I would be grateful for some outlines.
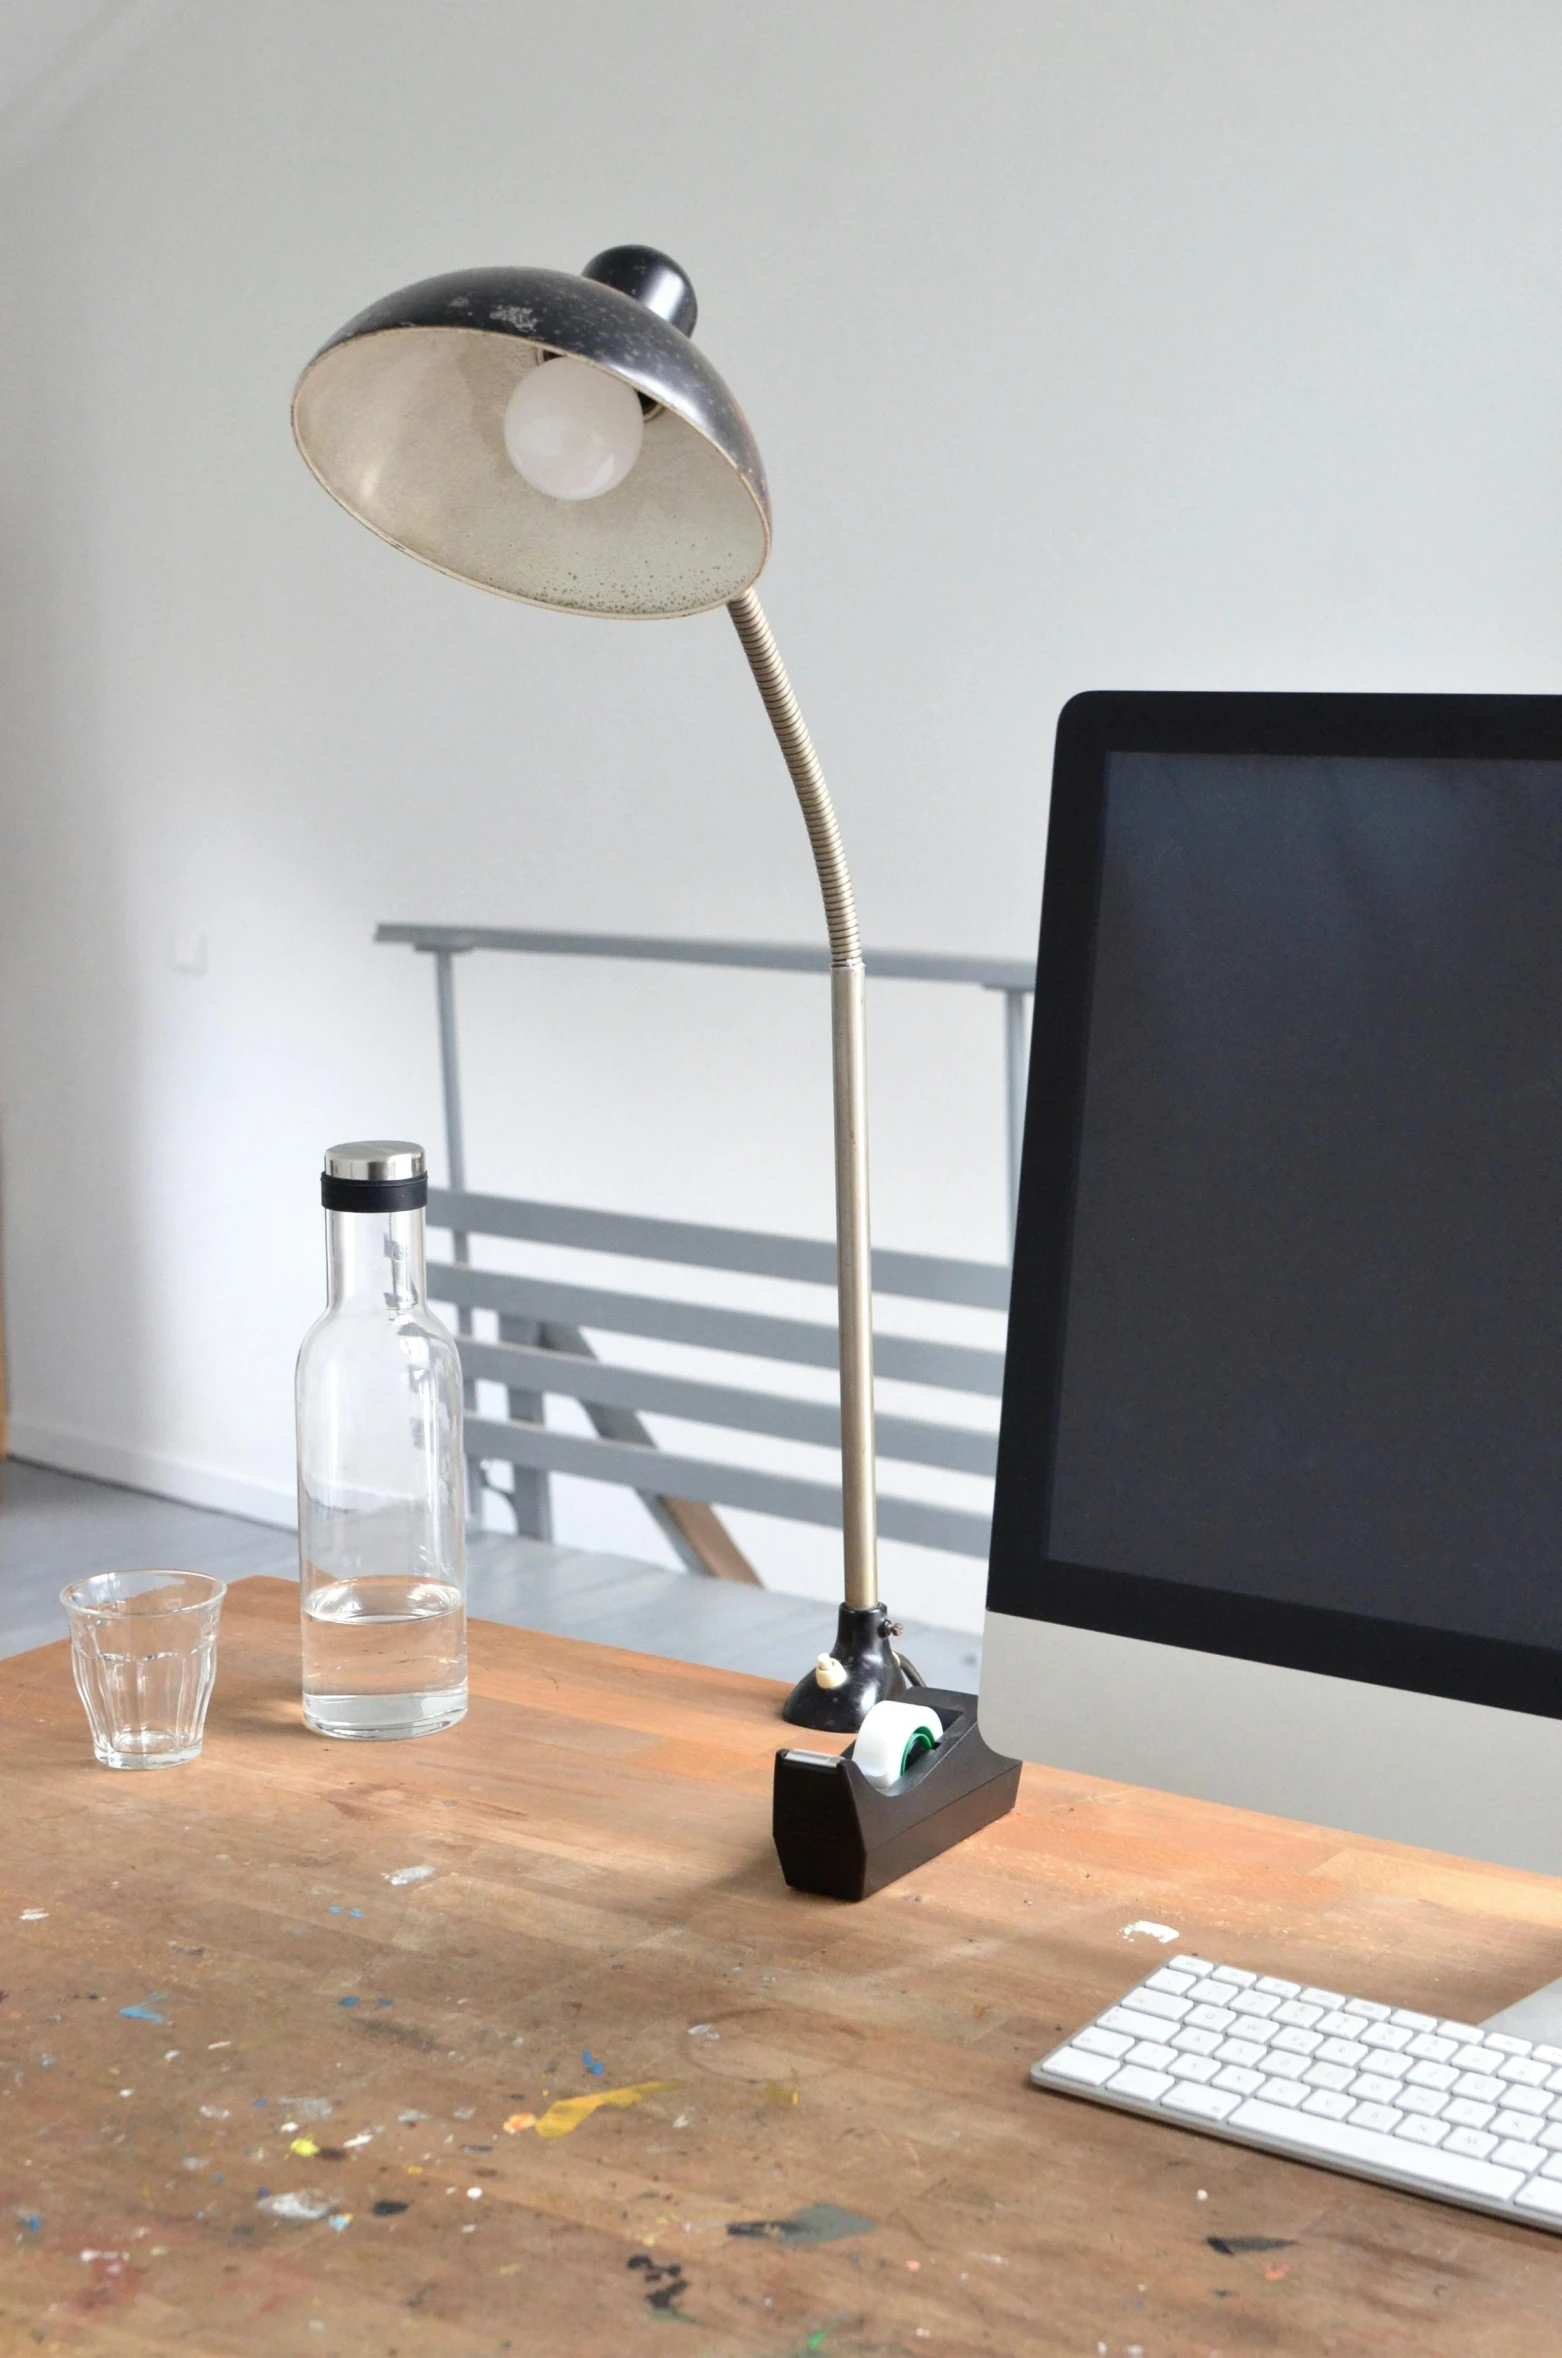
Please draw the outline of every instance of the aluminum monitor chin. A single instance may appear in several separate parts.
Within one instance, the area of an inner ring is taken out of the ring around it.
[[[1554,1873],[1562,1872],[1562,698],[1099,694],[1075,699],[1059,720],[989,1585],[980,1721],[991,1745],[1036,1760]]]

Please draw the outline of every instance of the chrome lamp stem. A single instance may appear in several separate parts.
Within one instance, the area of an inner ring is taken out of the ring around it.
[[[790,774],[808,831],[823,898],[831,953],[832,1050],[845,1599],[834,1653],[801,1681],[785,1709],[787,1718],[818,1727],[855,1728],[873,1701],[905,1692],[908,1676],[890,1641],[894,1634],[880,1602],[877,1564],[872,1303],[866,1081],[865,975],[855,901],[834,806],[818,759],[759,600],[751,588],[730,602],[728,608]]]

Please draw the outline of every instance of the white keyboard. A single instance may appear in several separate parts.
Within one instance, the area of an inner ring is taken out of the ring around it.
[[[1562,2048],[1178,1954],[1031,2071],[1034,2084],[1535,2226],[1562,2232]]]

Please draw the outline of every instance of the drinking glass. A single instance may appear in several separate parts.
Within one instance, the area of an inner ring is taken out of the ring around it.
[[[183,1764],[198,1757],[215,1674],[217,1629],[225,1583],[207,1574],[167,1570],[102,1573],[67,1584],[60,1596],[70,1624],[73,1675],[87,1715],[98,1763],[117,1769],[141,1769]]]

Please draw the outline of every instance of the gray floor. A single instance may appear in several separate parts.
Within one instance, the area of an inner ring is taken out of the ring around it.
[[[510,1625],[612,1643],[652,1654],[787,1679],[798,1677],[833,1637],[834,1611],[821,1603],[666,1570],[631,1559],[485,1533],[472,1538],[469,1559],[469,1604],[473,1614]],[[58,1593],[65,1581],[101,1570],[156,1564],[207,1570],[231,1581],[256,1573],[296,1577],[296,1549],[290,1532],[18,1461],[0,1461],[0,1656],[21,1652],[65,1634]],[[978,1682],[981,1642],[975,1635],[906,1622],[903,1640],[923,1677],[932,1684],[972,1690]]]

